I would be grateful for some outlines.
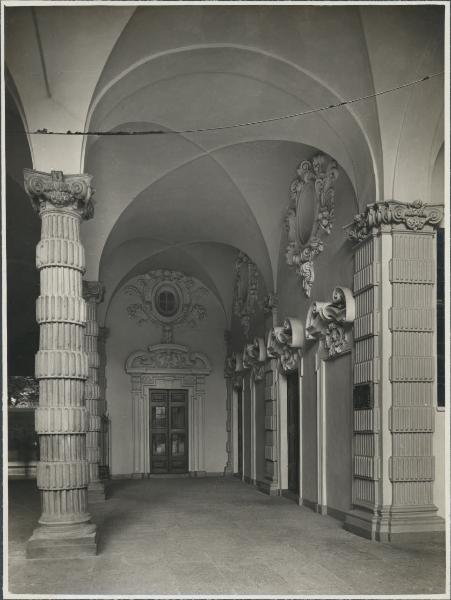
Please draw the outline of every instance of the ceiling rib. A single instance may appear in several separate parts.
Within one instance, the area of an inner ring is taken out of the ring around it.
[[[42,40],[38,24],[36,12],[34,7],[31,7],[32,18],[36,35],[39,52],[43,75],[46,91],[48,98],[51,98],[52,96],[49,84],[46,66],[45,60],[42,43]]]

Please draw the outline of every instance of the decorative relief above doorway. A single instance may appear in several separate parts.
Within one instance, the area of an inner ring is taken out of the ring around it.
[[[322,154],[318,154],[310,161],[302,161],[297,170],[297,176],[293,181],[290,188],[290,205],[287,212],[285,222],[288,235],[288,244],[286,252],[286,260],[288,265],[294,267],[301,283],[306,296],[310,297],[312,287],[314,280],[314,260],[324,249],[324,238],[331,232],[334,220],[335,204],[335,193],[333,185],[338,176],[338,170],[336,162]]]
[[[150,322],[161,326],[162,330],[161,343],[174,343],[174,328],[184,325],[193,327],[206,318],[207,314],[206,308],[198,301],[209,291],[195,280],[178,271],[160,269],[149,272],[138,278],[134,284],[127,285],[124,289],[125,294],[137,297],[139,302],[129,305],[127,309],[129,317],[140,324]]]

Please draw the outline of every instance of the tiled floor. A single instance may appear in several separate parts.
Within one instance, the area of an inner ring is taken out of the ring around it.
[[[110,483],[109,498],[105,504],[90,509],[99,531],[99,553],[97,557],[54,561],[25,559],[25,546],[39,515],[39,503],[34,482],[17,481],[10,484],[10,552],[9,592],[26,594],[70,594],[91,596],[95,594],[138,594],[149,595],[204,594],[227,595],[265,594],[296,595],[322,594],[334,596],[341,594],[422,594],[445,593],[445,551],[441,544],[394,545],[371,542],[344,531],[337,520],[319,515],[284,498],[267,496],[235,479],[214,478],[196,479],[164,479],[137,481],[115,481]]]

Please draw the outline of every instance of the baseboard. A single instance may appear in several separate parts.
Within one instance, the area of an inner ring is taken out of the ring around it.
[[[281,495],[284,497],[290,500],[295,502],[300,505],[301,501],[299,495],[292,491],[287,489],[283,489]]]
[[[257,480],[256,480],[254,484],[257,489],[263,493],[264,493],[271,496],[275,496],[279,495],[279,490],[272,484],[268,482]]]
[[[347,512],[345,511],[328,506],[327,509],[327,515],[341,522],[344,522],[346,518]]]
[[[328,507],[324,505],[321,505],[316,502],[309,500],[305,498],[301,498],[299,504],[305,506],[309,508],[315,512],[324,516],[328,514]]]
[[[346,513],[343,529],[360,536],[374,541],[399,543],[406,542],[445,541],[445,520],[436,515],[437,507],[424,507],[396,509],[388,507],[372,511],[356,508]]]

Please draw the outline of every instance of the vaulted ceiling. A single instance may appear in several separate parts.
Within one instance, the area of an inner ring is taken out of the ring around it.
[[[110,131],[159,130],[159,134],[144,136],[29,136],[35,169],[88,172],[94,176],[96,215],[83,226],[89,278],[107,282],[107,299],[128,278],[137,272],[166,264],[179,265],[211,287],[228,314],[236,251],[243,250],[257,265],[269,292],[277,288],[277,269],[284,233],[283,223],[290,185],[300,161],[311,158],[318,150],[331,155],[341,166],[342,179],[348,179],[355,193],[341,201],[352,203],[356,209],[376,200],[393,197],[400,200],[429,199],[431,174],[443,140],[443,79],[437,78],[418,86],[326,111],[288,119],[277,118],[367,95],[443,69],[443,27],[441,7],[269,6],[62,6],[56,7],[14,7],[6,10],[6,60],[29,129]],[[263,124],[229,128],[228,125],[275,119]]]

